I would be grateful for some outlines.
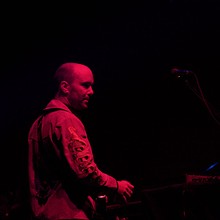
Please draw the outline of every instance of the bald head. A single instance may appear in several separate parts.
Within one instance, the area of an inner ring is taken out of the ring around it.
[[[93,89],[92,87],[94,82],[93,75],[93,74],[90,68],[85,65],[77,63],[63,63],[57,70],[54,76],[55,81],[57,90],[55,96],[55,98],[60,100],[61,101],[65,104],[72,107],[72,109],[80,110],[83,109],[87,108],[88,102],[90,98],[91,95],[93,95]]]
[[[91,71],[87,66],[86,66],[82,64],[71,62],[67,62],[69,63],[65,63],[60,66],[55,73],[54,78],[55,84],[57,89],[58,88],[59,88],[60,83],[63,81],[67,81],[70,85],[76,77],[86,71],[92,72]]]

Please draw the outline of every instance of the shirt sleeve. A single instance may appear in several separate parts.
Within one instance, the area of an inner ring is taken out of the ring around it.
[[[73,126],[69,121],[63,125],[59,127],[59,134],[62,148],[63,148],[65,158],[72,171],[73,171],[79,179],[86,181],[86,184],[90,184],[96,186],[106,187],[110,189],[117,189],[117,182],[115,178],[101,171],[97,166],[95,162],[91,147],[87,138],[87,135],[84,139],[79,133],[76,125]]]

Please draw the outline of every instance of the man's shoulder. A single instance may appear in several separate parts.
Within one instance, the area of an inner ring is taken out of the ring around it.
[[[52,99],[46,106],[43,110],[43,113],[52,112],[57,110],[61,110],[69,112],[71,112],[69,108],[62,102],[61,101],[56,99]]]
[[[53,121],[56,124],[82,124],[81,120],[76,116],[73,112],[65,110],[66,109],[62,109],[56,108],[58,109],[51,109],[44,115],[45,120]]]

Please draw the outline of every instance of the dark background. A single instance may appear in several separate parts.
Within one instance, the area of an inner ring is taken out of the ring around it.
[[[57,67],[64,62],[74,61],[86,64],[93,70],[95,78],[95,94],[90,103],[88,111],[83,118],[94,152],[96,161],[102,170],[120,179],[129,179],[139,188],[184,182],[186,173],[203,174],[210,165],[220,161],[220,127],[218,121],[215,121],[200,98],[186,86],[185,80],[193,84],[193,89],[199,84],[204,95],[217,114],[220,110],[220,91],[219,82],[220,64],[219,60],[220,38],[220,10],[218,1],[174,0],[155,1],[134,1],[130,2],[122,1],[84,1],[68,3],[46,5],[42,4],[18,4],[4,5],[2,9],[1,22],[1,85],[0,89],[1,99],[1,129],[0,166],[1,178],[0,185],[3,192],[19,190],[23,186],[26,173],[27,147],[27,133],[31,124],[52,96],[50,85],[50,80]],[[173,67],[192,70],[196,74],[198,81],[189,76],[178,79],[170,72]],[[219,170],[215,167],[214,174],[219,174]]]

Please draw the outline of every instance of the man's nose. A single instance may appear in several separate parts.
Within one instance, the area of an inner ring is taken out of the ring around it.
[[[93,95],[94,93],[94,91],[92,87],[89,88],[89,93],[88,91],[89,95]]]

